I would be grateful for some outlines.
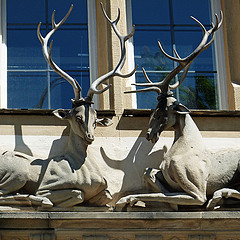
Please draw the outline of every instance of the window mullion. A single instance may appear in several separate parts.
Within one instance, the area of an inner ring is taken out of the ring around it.
[[[215,56],[215,60],[217,72],[217,85],[218,99],[219,109],[222,110],[227,110],[229,109],[228,100],[228,93],[227,80],[225,64],[225,56],[223,38],[223,27],[222,27],[220,28],[219,28],[217,33],[216,33],[214,46]],[[215,19],[215,14],[216,12],[219,16],[219,13],[221,9],[221,1],[219,0],[211,0],[211,9],[212,19]]]

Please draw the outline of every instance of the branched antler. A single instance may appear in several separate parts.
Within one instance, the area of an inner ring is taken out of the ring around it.
[[[53,11],[52,18],[52,30],[44,37],[43,38],[40,32],[41,22],[39,24],[37,30],[37,35],[41,43],[42,47],[43,54],[47,62],[53,70],[57,73],[62,77],[68,81],[72,86],[74,91],[75,99],[76,100],[80,99],[81,97],[81,88],[77,81],[61,69],[54,63],[51,56],[52,48],[53,41],[52,41],[48,51],[48,42],[50,38],[60,27],[66,20],[72,11],[73,6],[72,4],[68,12],[62,20],[57,24],[56,25],[55,18],[55,10]]]
[[[111,83],[104,88],[100,90],[98,88],[99,85],[108,79],[115,76],[119,76],[123,78],[127,78],[131,76],[135,73],[138,66],[135,67],[131,72],[127,74],[122,74],[121,70],[125,62],[126,56],[126,48],[125,43],[128,39],[132,37],[135,31],[135,26],[133,26],[132,32],[125,36],[121,35],[118,29],[117,28],[117,24],[120,18],[120,9],[118,9],[118,14],[117,18],[113,21],[108,17],[103,7],[103,5],[101,2],[101,7],[104,15],[105,17],[111,25],[111,26],[119,39],[121,48],[121,56],[119,62],[115,68],[111,71],[100,77],[93,82],[88,92],[87,97],[88,99],[92,99],[94,94],[99,94],[105,91],[111,87]]]
[[[146,79],[147,83],[137,83],[132,85],[138,86],[147,87],[146,88],[138,90],[129,91],[124,93],[129,93],[150,91],[154,91],[158,93],[158,94],[162,93],[166,93],[170,90],[172,90],[180,86],[181,84],[184,80],[186,76],[190,66],[193,61],[201,52],[205,50],[211,45],[214,40],[215,36],[215,32],[219,29],[222,24],[223,15],[221,10],[220,15],[221,20],[219,21],[217,14],[215,14],[216,22],[214,25],[212,22],[212,28],[207,31],[206,29],[201,22],[199,22],[196,18],[192,17],[191,18],[199,24],[202,29],[203,33],[203,37],[202,40],[198,46],[191,54],[184,58],[180,57],[176,50],[174,50],[176,57],[171,56],[165,52],[160,42],[158,42],[159,47],[161,52],[168,58],[180,64],[166,76],[162,81],[155,83],[151,82],[147,75],[143,67],[143,72]],[[174,85],[170,85],[171,80],[179,73],[183,70],[184,69],[183,73],[182,73],[180,81],[177,81]],[[211,34],[212,38],[208,41],[208,39]]]
[[[55,22],[55,11],[53,12],[52,17],[52,30],[43,38],[40,32],[41,22],[39,24],[37,30],[37,34],[42,46],[43,54],[47,62],[55,72],[68,81],[72,86],[74,91],[75,97],[72,101],[76,104],[84,102],[92,103],[93,95],[102,93],[111,87],[111,83],[104,88],[100,90],[98,88],[99,85],[104,82],[111,77],[115,76],[119,76],[125,78],[132,76],[135,72],[138,66],[134,70],[127,74],[121,74],[121,70],[125,62],[126,56],[126,51],[125,42],[133,36],[135,29],[134,25],[130,34],[123,36],[120,34],[117,28],[117,24],[120,18],[120,11],[118,8],[118,15],[115,21],[111,21],[107,15],[103,7],[103,5],[101,2],[101,7],[105,17],[110,23],[113,29],[120,41],[121,47],[121,57],[119,62],[115,68],[111,71],[100,77],[93,82],[90,87],[87,94],[86,98],[81,98],[81,88],[77,81],[61,69],[53,62],[51,54],[52,52],[52,47],[53,41],[51,42],[48,51],[48,42],[50,38],[60,27],[66,20],[72,11],[73,6],[72,4],[68,12],[64,18],[57,24]]]

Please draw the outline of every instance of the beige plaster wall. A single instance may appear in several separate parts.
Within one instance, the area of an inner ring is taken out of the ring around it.
[[[236,109],[236,110],[240,109],[240,86],[239,88],[240,80],[240,69],[239,65],[240,61],[240,46],[239,44],[240,28],[239,24],[240,20],[240,14],[239,16],[240,9],[240,5],[239,1],[233,0],[222,0],[221,3],[224,16],[223,26],[224,40],[225,57],[226,61],[226,68],[228,85],[229,107],[230,110]]]

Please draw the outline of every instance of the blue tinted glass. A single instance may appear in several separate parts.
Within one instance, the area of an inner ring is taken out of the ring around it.
[[[132,0],[133,23],[134,24],[168,24],[169,22],[169,7],[168,0],[160,0],[162,1],[151,0],[145,1],[147,0]]]
[[[137,93],[137,98],[138,108],[143,109],[153,109],[156,107],[157,101],[157,96],[158,96],[156,92],[144,92],[142,93]],[[162,80],[166,75],[165,73],[153,72],[147,72],[148,77],[150,78],[152,82],[158,82]],[[137,83],[146,83],[146,80],[142,72],[138,72],[135,74],[136,76]],[[137,89],[141,89],[143,87],[136,87]]]
[[[39,99],[40,99],[43,91],[44,91],[46,84],[47,80],[46,79],[46,73],[24,72],[8,72],[8,108],[38,108]],[[47,108],[47,107],[46,103],[43,107],[43,108]]]
[[[7,53],[8,57],[8,68],[9,70],[14,69],[43,69],[47,67],[46,62],[43,56],[42,51],[41,45],[36,35],[36,30],[14,30],[8,29],[7,33],[8,41],[8,49]]]
[[[66,22],[67,23],[87,23],[87,1],[85,0],[57,0],[59,1],[53,0],[48,0],[49,5],[48,3],[49,8],[48,9],[49,21],[51,21],[51,18],[53,10],[56,10],[55,16],[56,20],[56,22],[58,22],[65,16],[69,9],[71,5],[72,4],[73,4],[73,8],[71,13]]]
[[[135,59],[135,63],[139,65],[139,68],[143,67],[147,70],[168,70],[172,68],[172,63],[170,60],[163,56],[163,55],[160,51],[157,41],[159,40],[162,44],[167,52],[172,52],[170,33],[166,31],[139,31],[137,29],[134,35],[134,44],[135,46],[134,51]]]
[[[71,108],[71,99],[74,98],[74,94],[72,86],[65,80],[60,78],[59,77],[56,73],[51,73],[51,108],[55,109],[60,107],[63,108]],[[83,97],[85,97],[89,88],[89,72],[88,72],[82,71],[84,72],[67,72],[74,78],[75,78],[82,87],[82,91],[81,93]]]
[[[214,109],[218,108],[217,98],[216,81],[216,74],[212,73],[200,73],[202,74],[189,73],[183,83],[180,87],[180,101],[189,108],[194,109]]]
[[[176,48],[179,54],[182,58],[186,57],[194,51],[201,41],[203,36],[201,31],[194,31],[189,30],[189,31],[175,31]],[[201,71],[214,71],[213,58],[212,52],[213,54],[213,43],[209,48],[199,54],[196,59],[195,58],[193,62],[191,65],[190,70]]]
[[[201,23],[206,24],[211,24],[210,5],[210,0],[200,0],[196,1],[190,0],[180,0],[182,1],[176,0],[172,0],[173,4],[173,11],[174,23],[177,24],[197,24],[191,18],[190,20],[190,16],[193,16],[198,19]]]
[[[33,0],[21,0],[23,1],[15,0],[7,0],[7,22],[10,23],[37,23],[43,19],[45,18],[45,0],[31,1]]]
[[[55,62],[62,68],[70,70],[78,70],[83,69],[88,70],[89,65],[88,46],[88,35],[87,30],[61,30],[63,31],[56,32],[56,34],[53,39],[54,39],[53,44],[53,49],[52,56]]]

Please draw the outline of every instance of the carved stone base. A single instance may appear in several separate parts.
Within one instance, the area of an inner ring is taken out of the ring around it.
[[[119,239],[123,240],[187,240],[213,240],[240,239],[240,211],[188,212],[21,212],[8,212],[2,211],[0,214],[0,240],[7,240],[74,240],[115,240]]]

